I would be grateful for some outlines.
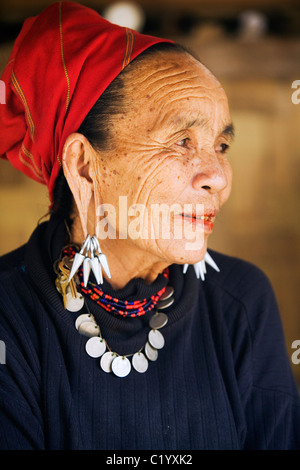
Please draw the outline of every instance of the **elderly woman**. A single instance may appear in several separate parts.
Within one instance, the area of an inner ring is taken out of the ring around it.
[[[38,16],[26,20],[2,77],[6,84],[8,104],[1,107],[0,153],[22,172],[48,185],[51,204],[51,218],[37,227],[27,244],[1,258],[1,310],[0,338],[6,345],[6,364],[0,367],[0,448],[7,449],[300,449],[300,403],[285,348],[279,313],[269,281],[259,269],[241,260],[207,251],[207,243],[217,215],[231,192],[231,171],[227,155],[233,131],[226,95],[218,80],[191,54],[169,41],[144,35],[109,23],[93,11],[76,3],[55,3]]]

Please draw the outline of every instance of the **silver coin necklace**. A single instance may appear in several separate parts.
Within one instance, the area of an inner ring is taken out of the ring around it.
[[[149,331],[146,343],[142,347],[141,349],[131,354],[125,355],[121,355],[111,349],[104,338],[102,337],[101,330],[94,317],[89,311],[87,306],[88,313],[84,313],[78,316],[75,321],[75,328],[80,334],[89,338],[86,343],[85,348],[86,353],[92,358],[100,360],[100,368],[107,373],[112,373],[118,377],[126,377],[131,372],[132,368],[141,373],[145,373],[149,365],[149,361],[156,361],[158,358],[158,352],[165,346],[165,340],[161,330],[168,322],[168,316],[163,311],[174,303],[174,290],[171,286],[167,286],[164,292],[159,299],[156,305],[155,312],[149,322]],[[70,306],[72,312],[82,310],[84,299],[80,293],[77,298],[72,300],[72,304]],[[68,310],[68,301],[66,306]]]

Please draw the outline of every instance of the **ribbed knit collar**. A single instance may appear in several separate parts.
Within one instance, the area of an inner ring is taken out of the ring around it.
[[[87,313],[86,305],[81,312],[73,313],[63,309],[62,298],[55,286],[56,275],[53,267],[54,263],[60,256],[61,250],[68,241],[64,221],[57,217],[52,217],[50,221],[40,224],[33,233],[27,245],[25,255],[25,264],[26,270],[36,288],[41,295],[42,301],[50,307],[51,311],[66,322],[66,327],[74,328],[74,319],[81,313]],[[149,320],[154,313],[148,313],[138,318],[124,318],[108,312],[88,298],[86,302],[89,310],[94,316],[100,326],[102,334],[109,344],[120,354],[129,354],[140,348],[147,337],[149,329]],[[198,301],[200,281],[196,279],[193,269],[189,268],[187,273],[183,275],[181,265],[171,265],[169,269],[169,283],[175,290],[174,296],[176,301],[166,311],[170,320],[165,328],[169,328],[182,317],[187,314]],[[102,287],[104,292],[120,299],[139,300],[155,294],[168,283],[164,275],[160,274],[152,284],[146,284],[142,278],[133,279],[123,288],[115,291],[105,279]]]

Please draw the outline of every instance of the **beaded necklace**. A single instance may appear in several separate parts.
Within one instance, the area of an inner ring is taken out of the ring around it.
[[[144,299],[131,301],[118,299],[109,295],[104,293],[100,286],[90,280],[88,282],[86,287],[84,286],[83,277],[83,271],[81,266],[78,271],[79,284],[81,293],[89,297],[107,311],[126,317],[130,317],[132,318],[143,315],[148,312],[152,311],[156,306],[161,296],[165,293],[166,287],[164,287],[156,294]],[[70,246],[63,250],[62,255],[67,257],[71,262],[76,252],[74,247]],[[163,274],[168,280],[169,276],[169,272],[168,268],[164,270]]]

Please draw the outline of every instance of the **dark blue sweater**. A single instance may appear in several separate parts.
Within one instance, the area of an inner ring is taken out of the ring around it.
[[[78,333],[73,323],[78,314],[63,309],[61,295],[56,291],[53,263],[59,256],[65,237],[64,226],[58,219],[38,226],[27,244],[14,252],[2,257],[0,267],[0,338],[6,345],[6,364],[0,364],[0,449],[102,449],[113,450],[136,449],[160,450],[193,449],[300,449],[300,404],[286,349],[278,310],[269,281],[259,269],[249,263],[213,252],[213,257],[222,271],[218,273],[209,267],[205,281],[197,280],[191,267],[184,276],[180,265],[170,266],[170,284],[175,288],[175,302],[168,310],[169,321],[163,330],[166,345],[159,353],[158,360],[150,363],[146,373],[131,372],[127,377],[119,378],[100,369],[99,360],[89,357],[85,351],[86,338]],[[90,310],[95,316],[109,345],[120,354],[132,353],[144,345],[148,331],[148,315],[131,319],[118,318],[89,301]],[[167,282],[161,274],[151,286],[147,285],[140,279],[133,280],[116,294],[119,298],[140,299],[157,292]],[[114,293],[106,282],[103,290]]]

